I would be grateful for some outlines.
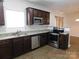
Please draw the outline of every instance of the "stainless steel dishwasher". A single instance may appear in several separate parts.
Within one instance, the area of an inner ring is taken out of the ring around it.
[[[31,41],[32,45],[32,49],[38,48],[40,45],[40,38],[39,40],[40,36],[32,36],[31,39],[32,43]]]

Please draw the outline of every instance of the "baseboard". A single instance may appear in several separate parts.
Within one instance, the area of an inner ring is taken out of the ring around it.
[[[68,47],[69,48],[72,46],[69,44]]]
[[[79,38],[79,36],[69,36],[75,38]]]

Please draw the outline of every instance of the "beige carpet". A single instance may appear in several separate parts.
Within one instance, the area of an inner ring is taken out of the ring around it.
[[[35,50],[31,52],[25,54],[14,59],[79,59],[79,38],[71,37],[71,47],[69,49],[65,50],[57,49],[47,45],[48,46],[45,46],[41,48]]]

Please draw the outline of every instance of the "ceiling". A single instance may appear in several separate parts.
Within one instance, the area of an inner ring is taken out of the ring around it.
[[[29,2],[37,4],[44,6],[48,7],[46,8],[51,8],[53,10],[59,10],[63,12],[68,13],[79,12],[79,0],[26,0]]]

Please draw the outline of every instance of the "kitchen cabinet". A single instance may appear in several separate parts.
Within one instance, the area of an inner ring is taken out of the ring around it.
[[[14,38],[13,41],[12,45],[13,43],[13,56],[16,57],[23,54],[24,52],[23,47],[24,49],[24,38],[22,37],[17,37],[19,38]]]
[[[0,40],[0,59],[12,59],[12,45],[10,40]]]
[[[5,24],[4,19],[4,12],[3,7],[3,3],[4,2],[0,1],[0,25],[4,25]]]
[[[40,34],[40,46],[44,46],[44,45],[48,44],[48,40],[49,42],[48,37],[48,33],[42,33],[44,34]]]
[[[34,13],[33,17],[39,17],[43,18],[42,13],[43,15],[43,11],[38,9],[33,9],[34,12],[33,15]]]
[[[31,37],[29,36],[25,36],[23,37],[14,38],[13,41],[12,45],[13,43],[13,56],[16,57],[23,54],[28,52],[31,51]]]
[[[68,47],[68,46],[69,34],[60,34],[59,37],[60,37],[59,40],[59,48],[62,49],[67,49]]]
[[[26,17],[27,21],[26,19],[27,25],[32,25],[33,23],[33,17],[34,13],[33,15],[34,11],[33,9],[29,7],[29,8],[26,9]]]
[[[23,54],[28,52],[39,47],[46,45],[48,42],[48,33],[42,33],[40,34],[31,35],[27,36],[19,37],[11,38],[3,40],[0,40],[0,59],[12,59]],[[32,46],[32,44],[33,44],[33,45]],[[32,48],[33,48],[33,49],[32,50]]]
[[[43,24],[41,25],[48,25],[50,20],[49,21],[50,17],[50,12],[37,9],[29,7],[27,9],[26,7],[27,14],[26,12],[27,16],[26,14],[27,18],[27,25],[33,25],[34,23],[34,17],[44,18],[42,20],[42,22]]]
[[[49,21],[51,20],[47,20],[51,18],[48,16],[50,16],[49,12],[45,12],[44,24],[49,24]]]
[[[25,53],[31,51],[31,37],[30,36],[26,36],[25,38],[24,36],[24,51]]]
[[[39,16],[38,13],[39,11],[37,9],[33,9],[33,17],[38,17]]]

